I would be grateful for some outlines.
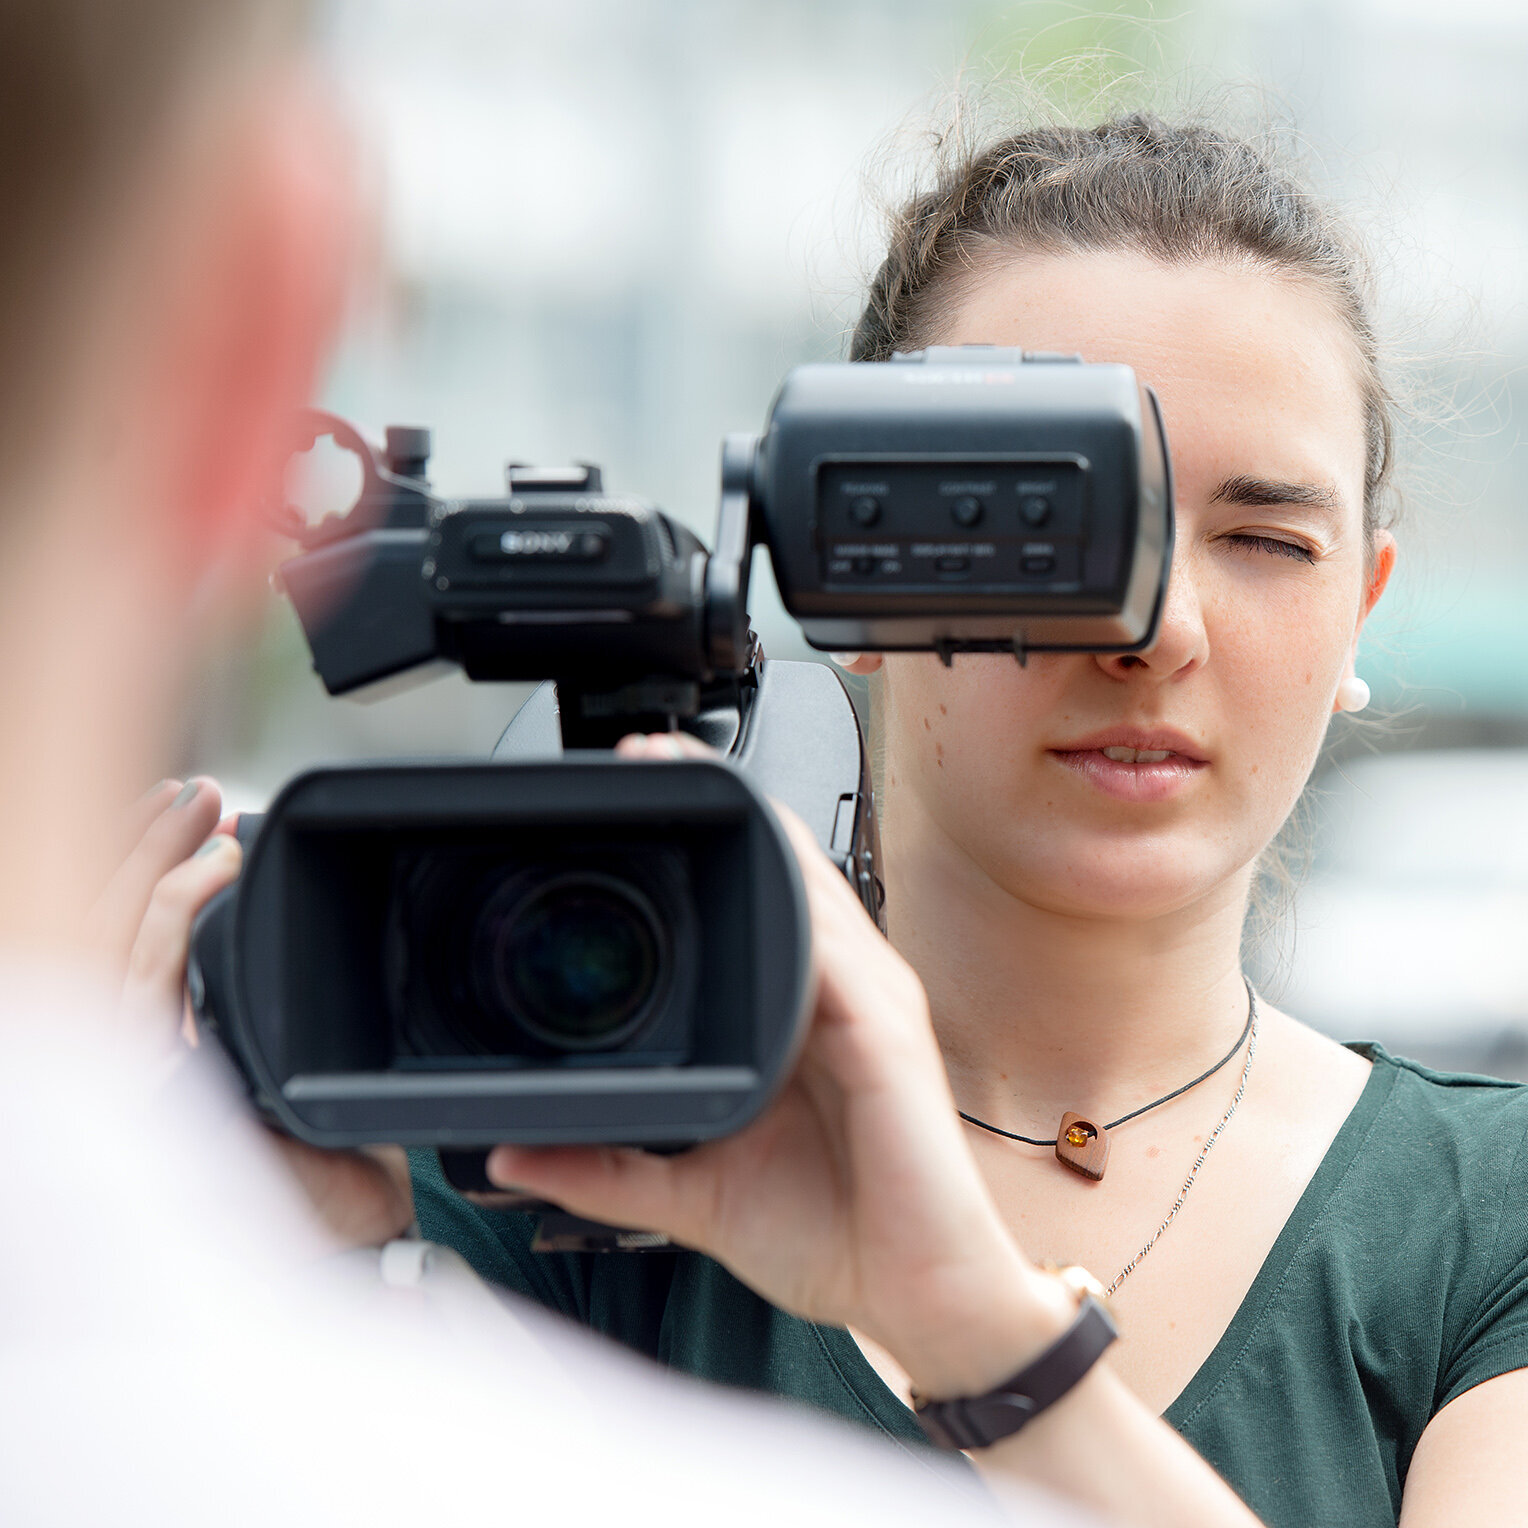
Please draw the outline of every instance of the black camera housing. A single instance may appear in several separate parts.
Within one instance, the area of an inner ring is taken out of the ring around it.
[[[1169,460],[1157,400],[1128,367],[977,347],[957,347],[896,356],[889,364],[799,366],[784,380],[759,447],[753,489],[783,602],[812,645],[828,650],[1048,651],[1133,650],[1148,644],[1155,632],[1170,566],[1173,524]]]
[[[439,499],[427,483],[428,431],[393,428],[381,457],[343,420],[312,413],[305,446],[327,433],[361,458],[363,491],[348,514],[310,527],[289,509],[276,522],[305,548],[280,570],[326,688],[339,695],[448,662],[481,679],[543,679],[488,761],[322,769],[297,778],[250,833],[245,873],[205,911],[193,937],[191,991],[201,1023],[225,1043],[265,1115],[315,1145],[432,1144],[451,1157],[503,1141],[683,1146],[742,1128],[783,1085],[804,1032],[810,947],[800,872],[769,802],[793,809],[884,928],[874,793],[864,739],[841,680],[825,665],[765,660],[748,622],[746,581],[755,544],[767,545],[787,608],[818,647],[958,651],[1136,650],[1153,640],[1173,554],[1170,467],[1156,400],[1127,369],[977,346],[869,363],[801,367],[785,378],[764,435],[725,441],[715,549],[641,499],[605,493],[597,468],[511,469],[502,499]],[[625,732],[679,729],[710,743],[725,759],[636,765],[603,755]]]
[[[789,1067],[798,1039],[808,976],[809,934],[795,859],[775,817],[741,772],[720,762],[626,763],[595,753],[542,764],[448,763],[316,770],[297,778],[275,800],[252,845],[238,892],[220,899],[198,931],[192,994],[203,1023],[239,1058],[261,1111],[292,1135],[328,1147],[375,1141],[471,1148],[502,1140],[543,1143],[619,1140],[634,1144],[692,1142],[738,1129]],[[472,863],[466,886],[552,864],[653,893],[674,943],[643,1020],[606,1045],[551,1044],[474,997],[471,955],[461,971],[440,971],[431,939],[410,938],[408,881],[421,856]]]

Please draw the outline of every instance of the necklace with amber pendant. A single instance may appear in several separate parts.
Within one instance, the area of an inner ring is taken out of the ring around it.
[[[1063,1166],[1093,1181],[1099,1181],[1104,1175],[1110,1148],[1109,1134],[1120,1126],[1179,1097],[1210,1078],[1228,1064],[1241,1050],[1253,1029],[1257,1013],[1256,997],[1249,981],[1244,977],[1248,999],[1248,1016],[1244,1028],[1235,1044],[1219,1061],[1194,1079],[1169,1093],[1105,1125],[1101,1125],[1076,1112],[1063,1113],[1055,1139],[1034,1138],[1001,1129],[962,1111],[959,1117],[970,1124],[1007,1139],[1034,1146],[1054,1148],[1056,1158]]]

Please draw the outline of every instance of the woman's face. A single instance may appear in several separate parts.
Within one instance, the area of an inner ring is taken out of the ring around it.
[[[1394,551],[1387,537],[1366,548],[1362,516],[1366,432],[1350,339],[1321,297],[1303,283],[1216,263],[1163,266],[1135,253],[1100,253],[1015,259],[978,274],[939,342],[1011,345],[1127,364],[1158,392],[1167,426],[1175,477],[1177,539],[1166,609],[1156,644],[1143,655],[1034,655],[1024,669],[1007,656],[961,655],[948,670],[932,655],[887,656],[884,668],[890,833],[919,824],[1017,898],[1059,911],[1098,916],[1155,916],[1185,907],[1223,887],[1241,891],[1247,868],[1278,831],[1312,769],[1341,679],[1350,671],[1359,626],[1387,578]]]

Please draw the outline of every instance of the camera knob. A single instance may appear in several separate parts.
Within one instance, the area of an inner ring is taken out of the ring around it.
[[[384,455],[387,469],[396,476],[424,479],[432,448],[430,428],[392,425],[386,428]]]

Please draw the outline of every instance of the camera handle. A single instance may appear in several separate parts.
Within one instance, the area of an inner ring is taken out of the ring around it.
[[[629,683],[614,691],[591,690],[585,683],[558,676],[554,716],[563,746],[570,748],[608,748],[628,732],[684,728],[725,752],[736,740],[745,725],[762,656],[747,610],[752,555],[757,543],[753,483],[759,436],[737,432],[723,438],[718,513],[713,549],[706,560],[701,605],[701,644],[710,678],[655,676]]]
[[[717,673],[744,674],[756,659],[756,642],[750,629],[747,608],[752,555],[756,540],[753,516],[752,487],[759,436],[747,433],[732,433],[723,438],[718,516],[714,547],[706,568],[704,607],[707,644],[712,665]]]

